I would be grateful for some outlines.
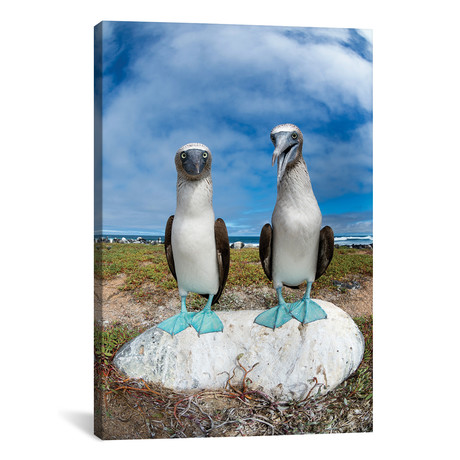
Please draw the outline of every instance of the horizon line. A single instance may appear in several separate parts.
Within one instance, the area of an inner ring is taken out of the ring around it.
[[[142,236],[140,235],[153,236],[165,236],[164,232],[160,233],[152,232],[138,231],[126,230],[128,231],[116,230],[100,230],[94,232],[94,235],[107,234],[120,234],[137,235]],[[338,232],[333,234],[335,236],[340,235],[355,236],[362,235],[366,235],[373,236],[373,232]],[[235,234],[228,234],[229,237],[260,237],[260,234],[253,235],[245,234],[247,235]]]

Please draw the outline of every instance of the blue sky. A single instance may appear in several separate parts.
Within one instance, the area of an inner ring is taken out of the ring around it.
[[[303,151],[316,197],[323,214],[323,224],[331,226],[336,233],[372,233],[372,35],[370,31],[342,29],[120,22],[103,22],[103,106],[102,110],[103,186],[103,230],[107,233],[118,231],[126,233],[163,234],[166,220],[175,210],[176,192],[175,151],[188,142],[205,143],[213,154],[214,212],[225,220],[230,235],[258,235],[262,226],[269,221],[276,199],[276,167],[270,166],[273,147],[269,136],[272,128],[281,123],[294,123],[302,130],[304,137]]]

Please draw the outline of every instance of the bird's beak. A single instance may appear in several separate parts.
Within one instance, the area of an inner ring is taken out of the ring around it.
[[[201,154],[201,152],[191,152],[191,154],[189,154],[188,170],[187,172],[192,175],[198,175],[200,174],[202,170],[204,165],[202,161]]]
[[[277,181],[278,185],[279,185],[288,164],[289,163],[294,160],[297,154],[298,143],[292,141],[291,137],[289,133],[280,132],[276,137],[275,145],[275,149],[273,153],[272,160],[272,166],[274,165],[276,160],[278,162],[277,173]]]
[[[205,166],[207,161],[203,157],[203,150],[199,149],[190,149],[185,152],[188,156],[182,162],[182,166],[185,171],[191,176],[197,176],[201,174]]]

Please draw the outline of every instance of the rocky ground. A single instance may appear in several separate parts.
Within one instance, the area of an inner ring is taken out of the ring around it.
[[[154,296],[154,300],[140,300],[130,291],[119,290],[124,283],[126,275],[121,274],[114,278],[107,280],[95,279],[95,317],[97,322],[105,326],[116,324],[124,324],[128,326],[146,328],[150,327],[179,312],[180,303],[177,291],[161,292]],[[336,290],[322,289],[313,297],[334,303],[353,317],[372,315],[373,277],[355,275],[337,284]],[[276,305],[276,293],[271,287],[258,287],[230,288],[225,290],[218,304],[213,307],[216,311],[223,310],[256,309],[269,308]],[[298,290],[284,288],[285,297],[291,301],[300,297],[304,291],[304,285]],[[191,311],[200,309],[201,299],[195,296],[195,305],[190,308]],[[155,287],[150,285],[151,293],[155,294]],[[148,290],[150,286],[143,286]]]

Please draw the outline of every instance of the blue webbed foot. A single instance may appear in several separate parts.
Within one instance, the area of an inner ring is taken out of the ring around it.
[[[281,326],[287,322],[292,319],[288,306],[282,297],[281,288],[277,288],[278,300],[279,305],[259,314],[255,319],[254,322],[262,326],[274,329]]]
[[[195,315],[191,323],[199,335],[207,333],[218,332],[223,331],[223,323],[219,318],[216,313],[209,309],[204,309]]]
[[[327,314],[325,312],[317,303],[310,299],[303,299],[290,305],[290,312],[292,316],[303,324],[309,323],[315,321],[327,318]]]
[[[191,322],[196,312],[182,312],[164,321],[157,325],[158,328],[163,330],[174,336],[188,327],[191,326]]]
[[[157,325],[158,328],[163,330],[174,336],[188,327],[191,326],[191,322],[196,312],[187,312],[186,305],[186,296],[181,296],[181,312],[178,314],[164,321]]]
[[[274,329],[281,326],[287,322],[292,319],[292,317],[286,304],[281,304],[266,311],[261,313],[255,318],[254,322],[262,326]]]
[[[290,304],[290,312],[293,317],[303,324],[304,324],[327,318],[327,315],[320,305],[313,301],[310,297],[311,283],[308,283],[307,287],[307,291],[304,296],[300,301]]]
[[[195,314],[194,318],[191,322],[192,327],[196,330],[199,335],[207,333],[218,332],[223,331],[223,324],[217,314],[211,310],[213,295],[210,295],[207,304],[201,312]]]

